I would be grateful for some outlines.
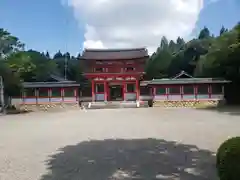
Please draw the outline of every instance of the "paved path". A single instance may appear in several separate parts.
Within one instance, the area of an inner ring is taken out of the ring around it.
[[[214,162],[215,160],[213,155],[220,143],[229,137],[240,135],[240,116],[232,114],[209,111],[185,109],[168,109],[148,108],[146,109],[124,109],[104,110],[72,111],[61,113],[34,113],[22,115],[6,116],[0,116],[0,180],[7,180],[95,180],[118,179],[162,179],[175,180],[179,179],[190,180],[216,180]]]

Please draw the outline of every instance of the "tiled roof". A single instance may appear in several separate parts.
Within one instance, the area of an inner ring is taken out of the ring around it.
[[[208,78],[186,78],[182,79],[154,79],[146,84],[151,85],[157,85],[174,84],[199,84],[212,83],[210,84],[217,83],[230,83],[230,81],[222,79]]]
[[[53,74],[52,75],[51,73],[50,78],[56,81],[37,82],[23,82],[22,85],[24,88],[36,88],[47,87],[51,88],[52,87],[78,87],[81,85],[75,81],[73,81],[67,80],[57,75]]]
[[[34,88],[49,87],[78,87],[81,85],[79,84],[74,81],[63,81],[61,82],[26,82],[22,83],[22,86],[25,88]]]
[[[85,49],[83,53],[81,58],[83,59],[96,60],[120,60],[135,59],[139,58],[148,57],[148,52],[146,48],[137,48],[133,49]]]

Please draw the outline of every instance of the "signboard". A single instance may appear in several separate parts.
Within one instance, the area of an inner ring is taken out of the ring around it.
[[[97,78],[99,77],[93,79],[96,81],[101,81],[105,79],[103,78]]]
[[[126,80],[136,80],[136,78],[134,77],[127,77]]]
[[[97,77],[93,79],[96,81],[105,81],[103,80],[110,81],[116,81],[114,80],[118,81],[131,80],[136,80],[136,78],[131,76],[129,77],[124,78],[122,77],[109,77],[105,79],[106,78]]]

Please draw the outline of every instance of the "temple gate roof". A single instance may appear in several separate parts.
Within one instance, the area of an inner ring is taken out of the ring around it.
[[[148,52],[146,48],[136,48],[132,49],[85,49],[82,55],[81,59],[90,60],[123,60],[138,59],[146,57],[147,58],[149,57]]]

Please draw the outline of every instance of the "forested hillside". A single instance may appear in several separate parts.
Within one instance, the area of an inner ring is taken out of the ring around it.
[[[184,40],[180,37],[175,41],[168,41],[165,36],[162,39],[159,46],[156,51],[151,57],[146,67],[146,79],[158,78],[171,77],[183,70],[195,77],[221,77],[232,81],[231,85],[226,87],[226,97],[229,103],[240,103],[240,94],[239,96],[240,88],[240,24],[237,24],[232,30],[228,30],[223,27],[219,32],[219,36],[214,37],[206,26],[201,31],[198,37],[188,42],[184,42]]]
[[[240,92],[240,24],[237,24],[233,29],[229,30],[222,27],[218,36],[214,37],[206,26],[204,27],[196,38],[186,42],[180,37],[175,41],[169,40],[164,36],[160,41],[159,46],[149,59],[146,66],[146,75],[145,79],[171,77],[183,70],[196,77],[221,77],[232,81],[233,83],[226,88],[226,94],[228,102],[233,103],[240,102],[240,95],[237,93]],[[23,43],[16,37],[9,32],[3,29],[0,29],[0,76],[3,76],[7,94],[12,95],[20,86],[21,82],[26,81],[47,81],[51,74],[55,74],[63,77],[65,76],[70,80],[75,80],[81,83],[84,79],[82,73],[83,64],[79,57],[82,56],[79,54],[76,58],[66,51],[66,53],[58,52],[51,58],[48,52],[45,53],[32,50],[26,50]]]

